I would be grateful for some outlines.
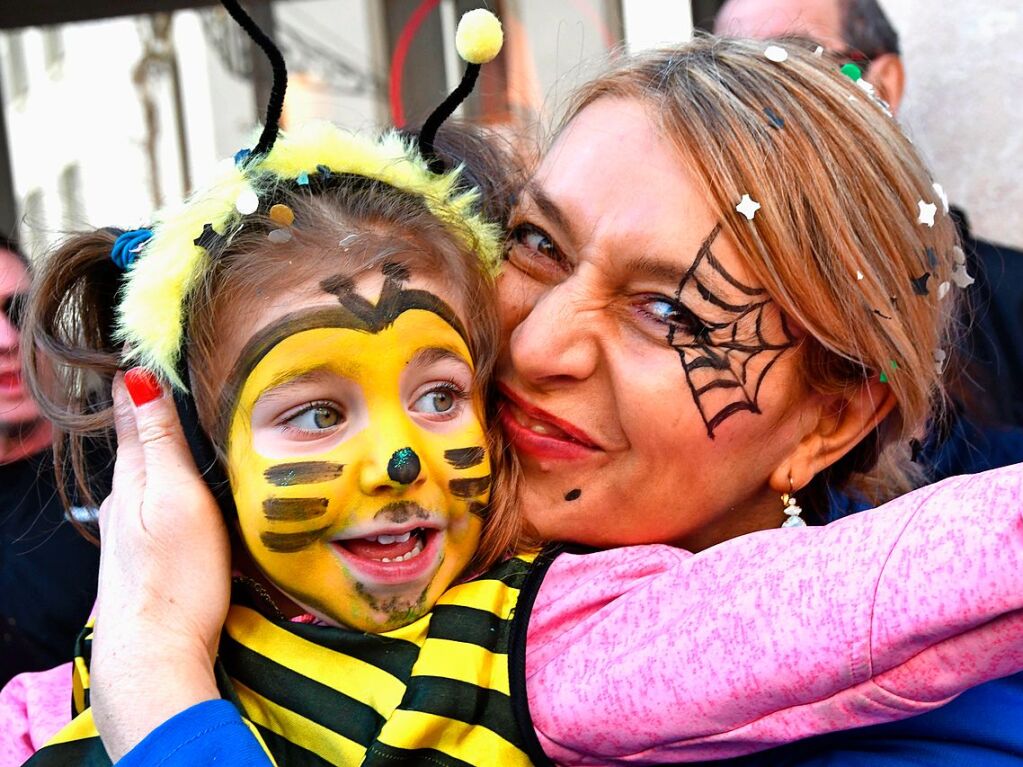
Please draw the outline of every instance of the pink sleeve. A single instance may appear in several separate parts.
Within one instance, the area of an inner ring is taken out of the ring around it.
[[[26,673],[14,677],[0,692],[0,767],[16,767],[21,765],[63,727],[71,721],[72,695],[72,663],[67,663],[44,672]]]
[[[538,593],[527,632],[526,680],[530,711],[541,746],[556,763],[570,765],[683,762],[742,755],[819,733],[903,718],[938,707],[971,686],[1023,669],[1023,526],[1019,515],[1023,464],[970,477],[958,477],[824,527],[769,530],[734,539],[695,555],[666,545],[626,548],[556,559]]]

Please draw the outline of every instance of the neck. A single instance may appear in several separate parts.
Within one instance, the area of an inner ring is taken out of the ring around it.
[[[14,423],[0,423],[0,464],[12,463],[26,458],[40,452],[52,443],[52,431],[49,423],[40,417],[29,421]]]

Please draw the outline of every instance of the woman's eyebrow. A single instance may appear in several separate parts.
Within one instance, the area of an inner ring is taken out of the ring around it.
[[[535,180],[528,181],[523,190],[523,197],[537,207],[544,216],[573,241],[577,239],[568,217],[554,201]]]

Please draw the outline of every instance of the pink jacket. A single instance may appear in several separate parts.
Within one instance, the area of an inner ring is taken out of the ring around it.
[[[552,565],[538,593],[528,628],[526,670],[530,712],[542,747],[556,763],[578,765],[696,761],[748,753],[815,734],[904,718],[940,706],[974,684],[1023,670],[1023,464],[969,477],[957,477],[824,527],[769,530],[734,539],[695,555],[669,546],[628,547],[584,555],[562,555]],[[19,764],[70,718],[70,669],[69,665],[45,673],[17,676],[0,694],[0,767]]]

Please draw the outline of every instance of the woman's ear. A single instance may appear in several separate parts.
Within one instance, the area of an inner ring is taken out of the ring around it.
[[[871,61],[865,77],[877,90],[879,96],[887,102],[893,114],[898,114],[904,92],[905,82],[904,68],[900,56],[894,53],[887,53],[879,56]]]
[[[779,494],[797,491],[809,484],[815,475],[832,465],[848,453],[879,425],[896,405],[895,397],[888,385],[873,379],[840,394],[823,396],[816,420],[786,459],[769,476],[770,487]]]

